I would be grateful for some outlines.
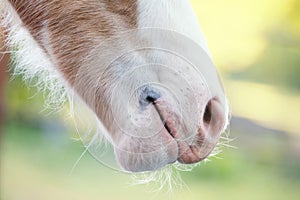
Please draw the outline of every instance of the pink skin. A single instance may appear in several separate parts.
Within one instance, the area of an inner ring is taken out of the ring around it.
[[[177,145],[176,150],[170,148],[174,148],[174,145],[170,146],[169,151],[174,152],[178,152],[177,159],[180,163],[189,164],[196,163],[206,158],[211,152],[215,146],[220,136],[220,132],[225,122],[225,118],[221,116],[225,113],[223,112],[221,104],[215,99],[210,100],[210,104],[213,115],[208,122],[203,121],[203,122],[198,128],[198,133],[194,137],[192,142],[187,142],[183,134],[179,133],[176,127],[180,126],[180,121],[178,115],[167,109],[166,102],[159,99],[154,102],[157,111],[161,117],[163,122],[165,122],[165,128],[160,132],[171,142],[176,141]],[[211,123],[213,124],[211,127]],[[204,118],[204,116],[201,117]]]

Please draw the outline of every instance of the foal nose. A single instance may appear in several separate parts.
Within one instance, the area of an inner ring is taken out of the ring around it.
[[[214,148],[220,137],[221,132],[222,132],[226,122],[225,101],[223,101],[217,96],[206,98],[206,101],[199,99],[199,103],[194,100],[196,99],[187,99],[186,104],[195,104],[194,108],[198,109],[196,117],[190,109],[190,113],[186,113],[186,117],[180,122],[185,127],[194,123],[192,132],[197,135],[190,135],[186,133],[177,131],[178,124],[174,124],[178,116],[174,116],[179,113],[174,113],[173,110],[165,110],[171,107],[164,105],[166,101],[159,102],[159,99],[165,99],[167,94],[164,93],[162,89],[149,86],[146,86],[140,90],[139,103],[142,110],[146,109],[151,104],[153,104],[162,120],[166,129],[177,142],[179,150],[178,161],[185,164],[190,164],[198,162],[206,158]],[[166,119],[168,119],[168,123],[164,123]],[[190,121],[195,119],[195,123]],[[187,112],[188,110],[184,110],[183,112]],[[207,92],[205,95],[209,95]],[[197,137],[190,137],[195,136]]]
[[[212,97],[202,108],[200,107],[202,115],[200,121],[201,119],[200,124],[201,126],[198,131],[202,137],[205,137],[217,140],[220,133],[225,124],[226,120],[226,118],[224,108],[225,107],[222,103],[218,97]],[[140,94],[139,103],[142,109],[145,109],[149,104],[154,103],[162,96],[159,90],[159,89],[151,87],[152,86],[147,86],[142,89]]]

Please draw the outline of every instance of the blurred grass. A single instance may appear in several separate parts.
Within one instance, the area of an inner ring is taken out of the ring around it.
[[[265,200],[298,199],[299,195],[300,180],[299,165],[297,169],[298,174],[288,175],[293,166],[286,163],[283,158],[287,155],[282,153],[288,144],[280,138],[258,138],[264,143],[265,151],[256,152],[252,149],[243,148],[238,150],[226,149],[221,155],[225,159],[213,159],[213,162],[209,162],[198,167],[191,172],[181,172],[183,178],[188,188],[174,190],[174,196],[170,196],[162,192],[154,198],[152,193],[145,192],[152,187],[137,186],[128,187],[130,176],[109,169],[96,162],[90,155],[84,156],[72,175],[68,176],[69,171],[83,150],[80,143],[72,141],[63,136],[58,145],[57,140],[50,140],[43,129],[18,123],[10,123],[5,126],[4,142],[2,147],[1,178],[1,199],[23,200],[30,199],[62,199],[66,200],[83,199],[163,199],[167,197],[174,199],[218,199],[222,196],[222,199],[260,199]],[[68,135],[67,131],[61,134]]]

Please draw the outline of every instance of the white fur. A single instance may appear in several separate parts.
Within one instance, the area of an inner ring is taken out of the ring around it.
[[[157,28],[165,30],[169,30],[177,32],[184,35],[198,43],[206,52],[209,56],[210,55],[208,46],[204,35],[196,15],[189,0],[138,0],[138,15],[139,13],[138,22],[138,29],[151,28]]]
[[[46,106],[52,109],[56,109],[61,107],[65,103],[67,95],[66,89],[67,85],[62,76],[44,52],[32,37],[28,31],[23,25],[18,15],[12,6],[5,0],[1,5],[1,14],[0,18],[1,26],[5,28],[8,32],[6,43],[10,48],[12,52],[12,58],[14,67],[13,72],[14,75],[22,75],[24,80],[28,83],[35,86],[40,90],[50,92],[48,97],[46,100]]]

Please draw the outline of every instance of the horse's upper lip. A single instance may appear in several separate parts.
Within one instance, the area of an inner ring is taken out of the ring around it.
[[[159,105],[159,101],[155,101],[154,100],[153,105],[155,108],[155,109],[159,116],[164,126],[164,127],[170,135],[171,136],[172,136],[175,140],[177,136],[177,131],[168,118],[169,117],[164,116],[164,112],[161,109]],[[175,113],[173,113],[171,114],[175,115]],[[175,117],[177,118],[176,115]]]

